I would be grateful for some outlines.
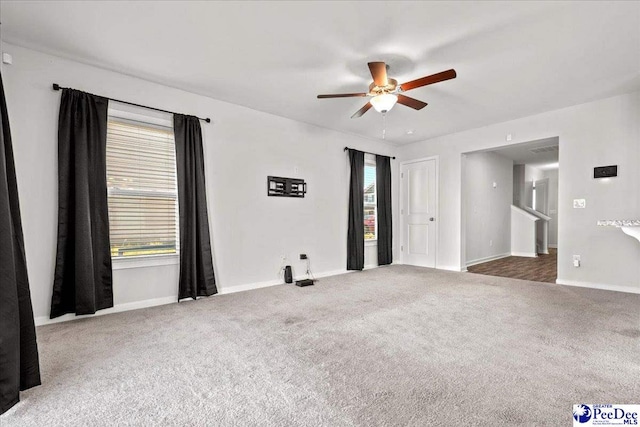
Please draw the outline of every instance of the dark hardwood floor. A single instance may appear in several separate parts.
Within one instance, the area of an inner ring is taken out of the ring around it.
[[[512,256],[493,261],[475,265],[467,268],[468,271],[473,273],[487,275],[513,278],[527,280],[543,282],[555,283],[557,276],[557,249],[549,248],[549,255],[539,254],[537,258],[517,257]]]

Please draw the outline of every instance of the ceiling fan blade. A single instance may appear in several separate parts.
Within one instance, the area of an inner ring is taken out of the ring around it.
[[[369,102],[366,104],[359,110],[351,116],[352,120],[354,118],[358,118],[360,117],[369,110],[372,106],[373,105]]]
[[[363,97],[368,95],[365,93],[344,93],[342,94],[330,94],[318,95],[317,98],[319,99],[334,98],[355,97]]]
[[[451,79],[455,78],[457,75],[454,69],[449,70],[445,71],[401,84],[400,86],[403,91],[406,91],[420,87],[432,84]]]
[[[368,65],[374,81],[374,84],[379,87],[387,86],[388,82],[386,66],[385,62],[369,62]]]
[[[400,94],[397,95],[398,98],[397,101],[400,104],[407,106],[416,110],[420,110],[426,106],[428,105],[428,104],[422,101]]]

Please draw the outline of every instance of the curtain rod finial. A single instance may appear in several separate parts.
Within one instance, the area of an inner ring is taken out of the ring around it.
[[[205,120],[207,123],[211,123],[211,119],[210,118],[206,118]]]
[[[56,91],[60,90],[60,87],[57,83],[53,83],[52,87],[54,91],[55,90]]]

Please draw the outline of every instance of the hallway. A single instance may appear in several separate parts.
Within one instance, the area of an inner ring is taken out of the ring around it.
[[[548,255],[543,254],[539,254],[537,258],[519,257],[512,256],[468,267],[468,272],[485,275],[505,277],[519,279],[542,282],[555,283],[557,276],[557,249],[550,247]]]

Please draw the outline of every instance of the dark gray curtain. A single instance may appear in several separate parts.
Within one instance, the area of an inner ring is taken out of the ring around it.
[[[108,99],[71,89],[63,89],[59,117],[58,142],[58,237],[56,262],[50,318],[55,318],[66,313],[89,314],[113,306],[112,279],[112,269],[110,249],[106,177],[106,144]]]
[[[390,157],[377,155],[376,158],[376,186],[378,230],[377,237],[378,265],[384,265],[391,264],[393,260],[392,251],[392,218],[391,185],[391,174]]]
[[[0,76],[0,243],[0,317],[0,414],[4,413],[19,401],[19,392],[41,384],[36,337],[27,270],[16,179],[9,122],[1,75]]]
[[[347,251],[347,270],[362,270],[364,266],[364,153],[360,151],[349,149],[349,156],[351,168],[350,176],[349,199],[349,205]]]
[[[180,260],[179,299],[191,297],[195,300],[197,296],[209,296],[217,293],[211,250],[207,206],[203,147],[200,123],[198,117],[174,114],[174,130],[175,134],[180,228]]]

